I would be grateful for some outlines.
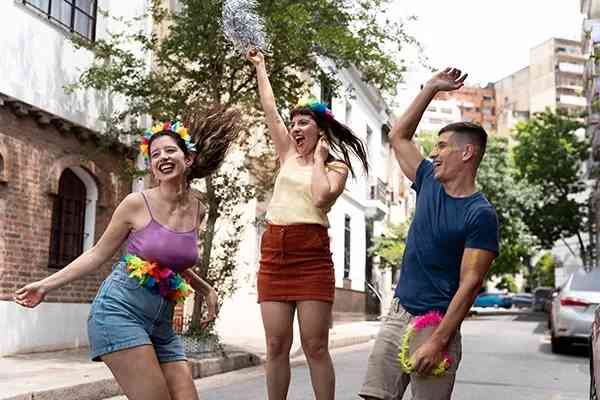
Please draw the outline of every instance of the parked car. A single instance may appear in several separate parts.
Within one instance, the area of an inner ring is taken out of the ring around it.
[[[519,293],[517,294],[516,294],[511,297],[512,305],[517,308],[531,308],[533,305],[533,294],[529,293]]]
[[[544,311],[548,312],[550,311],[553,294],[555,291],[555,289],[550,287],[539,287],[534,290],[533,295],[533,311]]]
[[[559,353],[564,351],[567,346],[574,342],[587,343],[591,334],[595,311],[600,301],[600,269],[593,269],[590,273],[580,268],[570,276],[565,285],[561,287],[556,296],[553,298],[550,325],[551,342],[552,352]]]
[[[594,321],[592,324],[592,331],[589,344],[590,364],[590,400],[598,400],[600,391],[600,307],[597,307],[595,313]]]
[[[485,292],[478,295],[474,302],[473,307],[498,307],[509,308],[512,306],[512,302],[510,296],[502,293],[493,293]]]

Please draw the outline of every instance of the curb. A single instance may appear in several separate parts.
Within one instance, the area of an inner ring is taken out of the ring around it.
[[[100,400],[116,396],[122,395],[120,388],[113,378],[109,378],[92,382],[59,388],[47,390],[31,392],[10,397],[1,397],[0,400]],[[219,357],[203,359],[189,359],[189,363],[192,371],[193,378],[196,379],[258,365],[262,363],[259,357],[253,354],[244,352],[234,352],[224,357]]]

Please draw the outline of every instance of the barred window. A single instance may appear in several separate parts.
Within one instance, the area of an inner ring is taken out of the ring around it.
[[[22,0],[23,4],[31,7],[42,13],[49,19],[57,23],[70,31],[90,40],[94,42],[95,38],[97,7],[97,0]]]
[[[350,277],[350,262],[351,256],[350,258],[351,238],[351,218],[349,215],[345,215],[344,222],[344,278],[347,279]]]
[[[86,186],[74,172],[67,168],[62,174],[59,183],[59,191],[54,201],[52,216],[51,236],[49,258],[49,268],[62,268],[79,256],[83,251],[83,245],[85,221],[86,197]]]

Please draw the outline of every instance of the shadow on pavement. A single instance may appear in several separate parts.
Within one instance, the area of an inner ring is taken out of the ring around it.
[[[587,344],[583,344],[579,343],[575,344],[571,344],[570,346],[566,347],[565,351],[557,354],[552,352],[550,343],[542,343],[539,348],[540,352],[548,354],[555,355],[577,358],[589,358],[590,356]]]

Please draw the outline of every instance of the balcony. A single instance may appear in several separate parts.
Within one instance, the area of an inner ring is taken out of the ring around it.
[[[582,96],[568,95],[560,94],[557,99],[559,104],[559,105],[585,107],[587,104],[586,98]]]
[[[369,190],[367,198],[366,216],[371,219],[380,220],[388,213],[388,210],[387,191],[388,193],[387,184],[377,177],[369,183]]]
[[[583,63],[579,64],[580,63],[564,62],[559,62],[557,65],[559,71],[562,72],[566,73],[582,75],[584,72],[584,65]]]

